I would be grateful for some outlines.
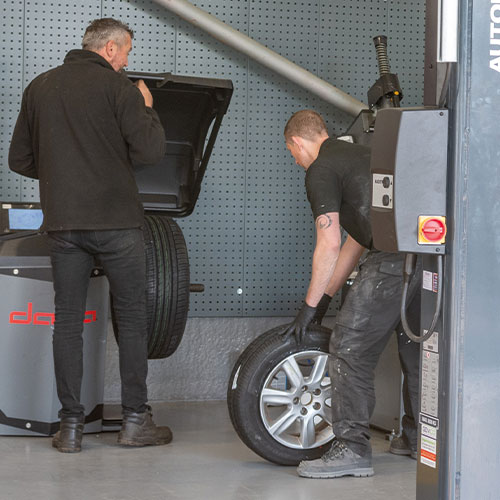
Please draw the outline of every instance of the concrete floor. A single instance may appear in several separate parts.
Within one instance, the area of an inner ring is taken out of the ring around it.
[[[368,478],[345,478],[330,480],[315,480],[298,478],[293,467],[282,467],[266,462],[247,448],[238,438],[231,425],[224,402],[159,403],[153,406],[156,423],[170,425],[174,435],[174,441],[168,446],[133,449],[126,449],[116,446],[116,432],[107,432],[84,436],[83,451],[78,454],[61,454],[52,449],[50,438],[38,437],[0,437],[0,500],[127,500],[224,499],[247,500],[259,499],[272,500],[336,500],[415,500],[416,462],[407,457],[398,457],[387,453],[388,443],[382,433],[375,432],[373,438],[375,476]]]

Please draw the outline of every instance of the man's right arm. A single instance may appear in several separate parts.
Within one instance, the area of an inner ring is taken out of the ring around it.
[[[309,306],[316,307],[331,280],[337,266],[340,255],[341,233],[340,235],[339,212],[332,212],[318,216],[315,222],[316,228],[316,243],[313,255],[312,264],[312,272],[311,279],[305,301]]]
[[[144,165],[153,165],[157,163],[164,157],[166,150],[166,143],[165,132],[157,114],[149,104],[152,105],[152,97],[149,102],[147,94],[139,85],[124,85],[118,104],[118,119],[123,136],[128,145],[130,157],[133,163]],[[145,83],[141,83],[145,88]]]
[[[36,179],[38,179],[38,172],[36,167],[28,118],[26,91],[22,98],[21,108],[14,130],[9,150],[8,163],[11,170],[24,176]]]
[[[315,319],[317,311],[317,307],[334,272],[339,255],[341,238],[340,233],[339,216],[339,212],[329,212],[318,216],[315,221],[316,229],[316,243],[312,261],[312,274],[305,300],[294,321],[281,332],[282,338],[286,340],[293,335],[299,344],[306,334],[307,326]]]
[[[136,82],[135,81],[135,85],[139,90],[143,96],[146,107],[152,108],[153,106],[153,98],[151,93],[149,89],[144,82],[145,81],[141,79]]]
[[[330,280],[325,293],[332,297],[341,289],[359,261],[363,253],[366,249],[350,236],[348,236],[341,248],[335,268],[334,272]]]

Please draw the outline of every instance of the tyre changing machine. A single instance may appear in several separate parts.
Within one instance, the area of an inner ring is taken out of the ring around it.
[[[0,236],[0,317],[2,322],[0,340],[0,435],[50,435],[56,432],[59,426],[58,410],[60,406],[56,390],[52,349],[52,333],[54,321],[54,295],[47,237],[29,231]],[[100,432],[102,428],[103,401],[108,309],[109,298],[107,281],[99,270],[94,270],[89,285],[85,321],[83,333],[84,349],[84,374],[82,385],[81,400],[86,409],[86,419],[85,432]],[[13,209],[11,204],[2,204],[2,213]]]

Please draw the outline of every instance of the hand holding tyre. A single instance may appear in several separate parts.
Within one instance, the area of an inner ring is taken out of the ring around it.
[[[316,313],[316,307],[311,307],[305,301],[304,303],[292,324],[285,328],[280,334],[283,342],[287,342],[292,335],[294,335],[296,340],[297,344],[301,344],[305,337],[307,328],[314,318]]]
[[[321,325],[324,317],[327,311],[331,301],[333,298],[325,293],[316,307],[316,312],[311,323]]]

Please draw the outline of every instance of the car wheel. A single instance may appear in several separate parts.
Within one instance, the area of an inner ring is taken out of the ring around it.
[[[146,295],[148,346],[148,359],[160,359],[168,357],[174,353],[181,341],[185,328],[189,304],[189,267],[187,250],[184,238],[180,228],[174,220],[165,216],[153,216],[147,215],[145,219],[144,234],[146,257]],[[112,318],[115,337],[119,343],[119,337],[112,307]]]
[[[293,337],[284,343],[278,334],[284,327],[275,328],[261,335],[246,348],[235,365],[229,381],[227,402],[232,423],[241,440],[251,449],[266,460],[282,465],[296,465],[302,460],[310,460],[318,458],[328,449],[333,437],[331,425],[331,388],[328,373],[328,347],[331,330],[311,324],[306,337],[299,346]]]

